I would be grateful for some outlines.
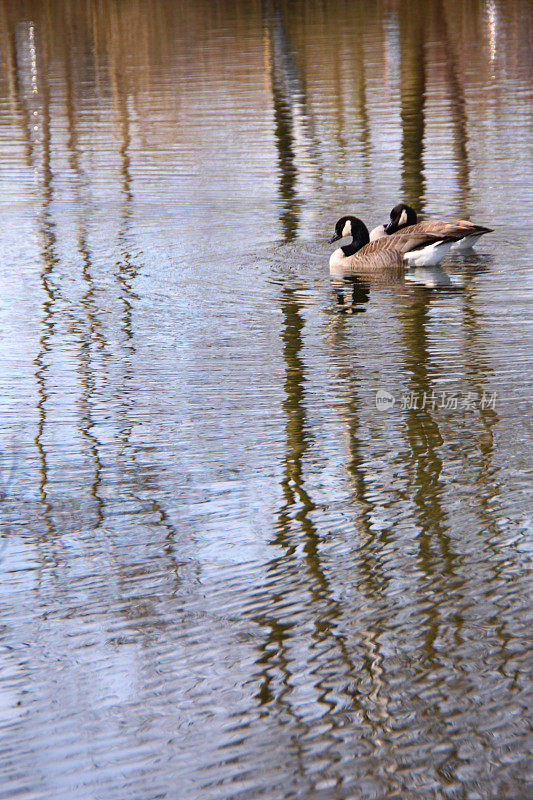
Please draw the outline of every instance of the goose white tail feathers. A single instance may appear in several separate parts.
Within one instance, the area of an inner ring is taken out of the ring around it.
[[[457,242],[454,238],[444,237],[441,239],[433,242],[425,246],[405,253],[403,257],[410,265],[418,267],[423,266],[437,266],[449,252],[452,246]]]

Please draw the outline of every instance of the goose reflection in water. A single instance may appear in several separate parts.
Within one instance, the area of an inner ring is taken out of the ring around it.
[[[462,275],[450,275],[437,265],[432,267],[413,267],[402,274],[392,270],[387,272],[353,274],[348,276],[339,277],[331,276],[331,286],[336,299],[336,303],[332,313],[356,314],[366,311],[365,305],[369,302],[371,289],[398,286],[405,286],[406,283],[423,289],[461,290],[466,286]]]

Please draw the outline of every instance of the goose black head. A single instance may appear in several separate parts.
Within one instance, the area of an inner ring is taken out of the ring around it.
[[[396,232],[404,227],[416,224],[417,220],[417,215],[413,208],[403,203],[399,203],[390,211],[390,222],[385,227],[385,232],[389,235]]]
[[[358,218],[351,216],[342,216],[337,222],[335,226],[335,235],[328,241],[331,243],[348,236],[352,236],[354,244],[359,248],[363,246],[369,242],[369,235],[368,230],[364,223]]]

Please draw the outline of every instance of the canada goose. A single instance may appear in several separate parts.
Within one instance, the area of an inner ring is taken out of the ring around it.
[[[404,232],[381,238],[370,243],[368,228],[360,219],[352,216],[345,216],[336,221],[335,234],[330,240],[330,244],[346,236],[352,236],[352,242],[334,251],[329,260],[330,272],[337,274],[341,273],[345,274],[394,268],[404,269],[410,266],[432,266],[438,264],[448,252],[452,244],[458,238],[452,235],[440,236],[425,232]]]
[[[466,220],[447,221],[438,219],[427,220],[422,222],[417,222],[417,214],[411,207],[403,203],[398,203],[390,213],[390,222],[386,225],[379,226],[370,233],[370,240],[374,241],[389,235],[395,234],[400,231],[404,233],[431,233],[438,236],[451,235],[458,240],[452,244],[451,250],[460,251],[472,248],[481,235],[492,231],[492,229],[474,224]]]

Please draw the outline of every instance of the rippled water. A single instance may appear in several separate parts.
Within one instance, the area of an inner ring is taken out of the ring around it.
[[[520,1],[273,2],[0,0],[0,311],[1,317],[0,798],[123,800],[398,798],[525,799],[531,778],[530,691],[531,487],[531,275],[533,36],[531,5]],[[334,222],[346,212],[378,225],[400,198],[426,216],[466,217],[495,229],[469,254],[444,261],[451,285],[432,289],[397,278],[331,287],[327,267]]]

